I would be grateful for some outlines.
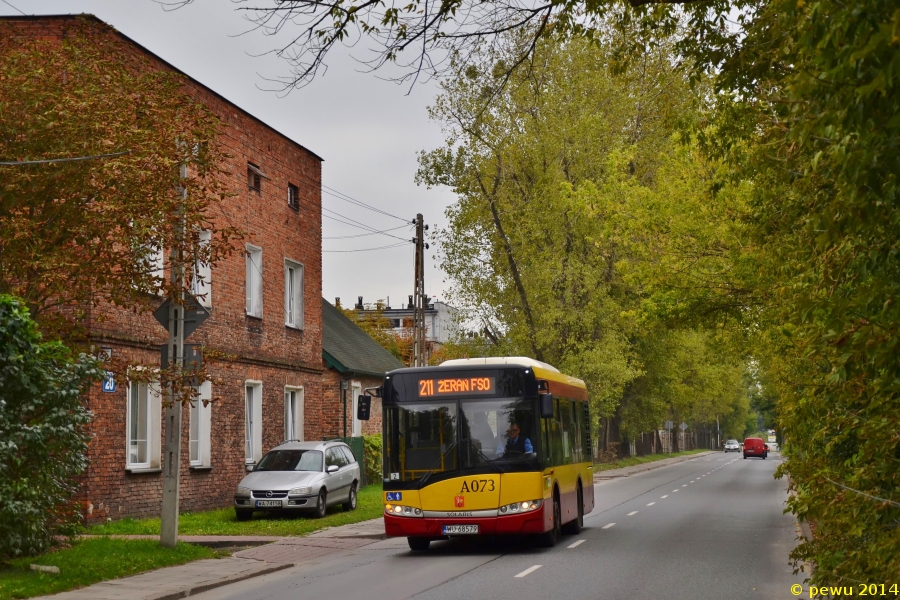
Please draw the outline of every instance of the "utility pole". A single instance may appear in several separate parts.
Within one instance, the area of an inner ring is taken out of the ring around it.
[[[413,366],[423,366],[427,365],[425,334],[425,310],[427,302],[424,285],[424,252],[427,246],[424,241],[424,232],[427,228],[423,223],[423,214],[417,214],[415,221],[416,229],[415,246],[415,277],[413,307],[414,312],[413,319]]]
[[[161,527],[160,544],[164,547],[173,548],[177,545],[178,537],[180,486],[180,461],[181,447],[182,405],[177,395],[175,382],[169,384],[168,403],[165,416],[165,442],[163,471],[164,475],[161,514]],[[183,259],[184,225],[183,213],[176,216],[177,245],[170,252],[171,276],[173,288],[178,290],[175,302],[169,303],[168,333],[168,354],[176,373],[181,373],[184,361],[184,282]],[[187,166],[182,164],[180,177],[187,178]],[[182,187],[182,195],[186,200],[187,190]]]

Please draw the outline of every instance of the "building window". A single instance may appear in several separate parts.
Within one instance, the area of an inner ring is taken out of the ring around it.
[[[262,249],[260,248],[248,245],[246,248],[246,314],[255,317],[262,318],[263,279],[262,278]]]
[[[248,188],[252,191],[261,192],[261,183],[262,179],[267,178],[261,171],[259,167],[252,163],[248,162],[247,166]]]
[[[288,203],[289,207],[295,210],[299,210],[300,203],[299,198],[299,189],[296,185],[288,184]]]
[[[353,381],[351,384],[351,391],[350,391],[352,400],[351,404],[352,408],[352,437],[360,437],[362,434],[362,422],[357,417],[358,398],[362,393],[362,387],[359,382]]]
[[[298,263],[289,260],[285,260],[285,324],[290,327],[299,328],[303,328],[303,266]]]
[[[262,384],[258,382],[247,382],[245,388],[245,463],[254,464],[262,457]]]
[[[209,262],[202,260],[204,257],[208,258],[209,249],[211,241],[211,232],[208,230],[202,230],[198,232],[198,247],[197,252],[199,256],[195,261],[192,272],[191,290],[193,295],[197,297],[202,305],[207,307],[211,307],[211,270]]]
[[[285,440],[293,440],[304,441],[304,400],[302,388],[293,388],[289,387],[285,389]]]
[[[161,406],[158,385],[154,383],[130,382],[128,388],[128,403],[126,421],[126,468],[151,468],[159,466]]]
[[[199,398],[194,401],[190,407],[189,416],[190,432],[189,449],[191,466],[210,466],[210,458],[211,404],[211,382],[207,381],[199,387]]]

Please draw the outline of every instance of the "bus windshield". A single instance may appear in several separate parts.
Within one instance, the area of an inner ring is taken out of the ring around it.
[[[505,400],[477,400],[461,402],[460,434],[461,442],[461,463],[464,468],[488,467],[503,471],[539,468],[537,457],[539,438],[533,403],[522,399],[507,399]]]
[[[456,402],[407,405],[385,408],[386,432],[384,466],[384,477],[386,481],[412,482],[425,479],[435,473],[458,470],[456,446],[457,434],[457,407]]]
[[[517,399],[478,399],[392,406],[384,408],[385,430],[384,481],[418,486],[440,474],[467,472],[499,472],[540,470],[539,456],[540,434],[533,400]]]

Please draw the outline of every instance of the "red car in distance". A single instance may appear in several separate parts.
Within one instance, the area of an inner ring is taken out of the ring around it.
[[[755,456],[763,459],[767,459],[768,449],[765,443],[761,438],[746,438],[744,443],[743,454],[744,459],[746,459],[750,456]]]

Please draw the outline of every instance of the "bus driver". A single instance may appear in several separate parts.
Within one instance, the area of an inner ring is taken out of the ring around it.
[[[532,443],[528,438],[521,435],[520,429],[517,423],[511,422],[506,435],[506,440],[501,440],[496,452],[496,456],[520,456],[534,451]]]

